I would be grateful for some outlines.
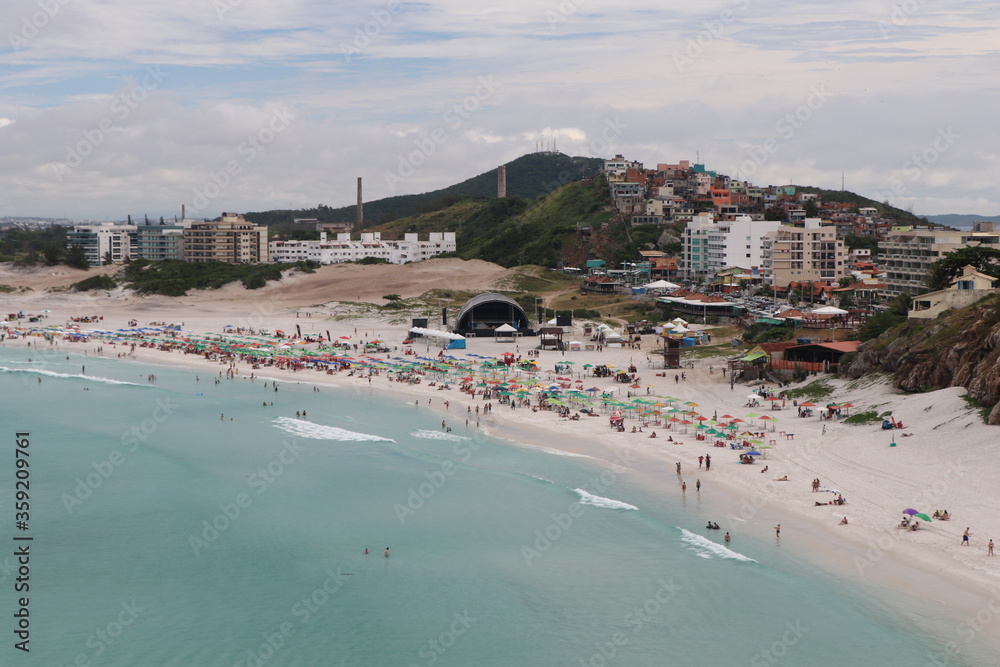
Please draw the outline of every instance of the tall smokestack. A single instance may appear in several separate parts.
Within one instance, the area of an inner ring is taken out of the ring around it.
[[[182,203],[181,219],[182,223],[185,220],[186,216],[186,205]]]
[[[506,165],[502,165],[498,167],[497,176],[498,176],[497,189],[497,198],[503,198],[507,196],[506,187]]]
[[[357,177],[357,199],[356,222],[355,227],[359,233],[363,225],[363,207],[362,184],[362,177]]]

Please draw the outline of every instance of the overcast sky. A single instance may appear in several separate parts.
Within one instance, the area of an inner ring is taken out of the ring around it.
[[[605,0],[549,0],[382,2],[327,0],[4,0],[0,15],[0,214],[101,219],[178,214],[185,203],[190,217],[213,217],[222,212],[351,204],[361,175],[367,200],[445,187],[533,151],[543,136],[566,154],[611,157],[617,152],[650,165],[687,159],[760,185],[795,183],[839,189],[843,173],[847,189],[924,214],[955,213],[1000,214],[1000,133],[997,128],[1000,10],[988,2],[933,3],[928,0],[806,2],[758,1],[622,3]]]

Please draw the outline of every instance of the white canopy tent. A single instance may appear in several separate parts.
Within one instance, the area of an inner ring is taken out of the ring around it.
[[[681,286],[671,282],[662,279],[644,285],[645,289],[662,290],[675,290],[680,288]]]
[[[494,330],[495,342],[514,342],[516,336],[520,335],[520,332],[514,327],[507,323],[505,323],[495,329]]]
[[[824,315],[844,315],[848,314],[848,311],[838,308],[831,306],[824,306],[810,311],[811,314]]]

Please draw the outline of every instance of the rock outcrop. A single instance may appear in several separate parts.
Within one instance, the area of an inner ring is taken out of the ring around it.
[[[1000,424],[1000,299],[993,297],[968,308],[950,312],[934,320],[910,320],[861,345],[855,357],[841,369],[842,374],[855,378],[877,371],[894,373],[894,386],[908,392],[921,392],[955,386],[965,387],[970,397],[984,407],[992,408],[987,421],[994,426]]]

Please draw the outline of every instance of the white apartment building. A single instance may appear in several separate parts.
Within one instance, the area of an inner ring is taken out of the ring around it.
[[[715,226],[714,215],[708,211],[692,217],[685,227],[682,237],[682,250],[681,273],[685,279],[692,280],[708,277],[709,273],[708,267],[709,263],[708,246],[709,232],[713,230]]]
[[[99,266],[107,263],[105,260],[110,252],[111,263],[121,263],[127,258],[135,257],[132,246],[132,241],[136,234],[137,227],[133,225],[117,225],[113,223],[104,223],[97,225],[84,225],[74,226],[67,234],[67,248],[78,245],[83,248],[86,258],[91,266]]]
[[[755,220],[748,215],[741,214],[728,221],[716,221],[713,213],[703,212],[693,217],[685,229],[682,239],[682,275],[689,279],[711,277],[725,268],[738,267],[746,270],[763,265],[763,236],[780,228],[780,222]]]
[[[366,232],[361,234],[359,240],[352,240],[350,233],[339,233],[331,240],[326,232],[321,232],[319,241],[272,241],[269,245],[270,261],[283,263],[311,260],[326,264],[350,262],[372,257],[383,259],[394,264],[402,264],[424,260],[444,253],[455,252],[457,248],[455,232],[432,232],[427,235],[427,240],[421,241],[417,233],[405,233],[403,240],[382,240],[380,232]]]
[[[762,239],[767,233],[775,231],[782,225],[779,221],[755,220],[748,215],[738,214],[730,221],[720,221],[708,230],[708,270],[713,273],[732,267],[738,267],[748,271],[753,267],[760,267],[763,262],[763,248]]]

